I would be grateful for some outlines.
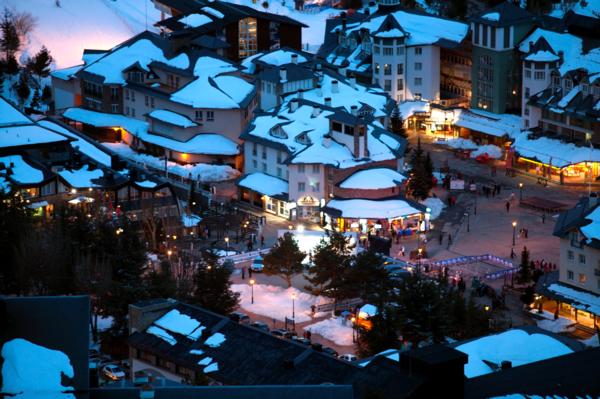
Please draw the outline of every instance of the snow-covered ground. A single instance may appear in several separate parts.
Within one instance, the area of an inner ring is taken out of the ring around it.
[[[558,333],[572,331],[575,329],[574,325],[576,325],[574,321],[563,317],[559,317],[555,321],[553,313],[544,310],[542,314],[538,313],[537,309],[532,309],[529,313],[535,314],[544,318],[545,319],[536,321],[538,327],[551,332]]]
[[[434,219],[438,218],[443,210],[446,206],[443,201],[436,197],[431,197],[421,202],[431,210],[430,215],[430,219]]]
[[[338,345],[343,346],[349,346],[353,345],[353,330],[350,321],[341,317],[337,317],[324,320],[304,327],[304,330],[309,330],[311,333],[320,335],[325,338],[332,341]]]
[[[491,158],[496,159],[500,159],[502,156],[502,151],[499,147],[495,145],[489,144],[490,145],[485,145],[479,146],[476,150],[471,153],[471,158],[475,158],[481,155],[486,154]]]
[[[170,173],[187,179],[191,173],[192,178],[204,182],[222,181],[236,178],[240,175],[239,171],[227,165],[215,165],[198,163],[194,164],[181,165],[177,163],[169,161],[167,164],[169,174]],[[137,153],[126,144],[122,143],[102,143],[102,144],[122,157],[131,161],[144,164],[160,170],[164,170],[164,160],[150,155]]]
[[[295,313],[295,317],[297,324],[311,320],[311,306],[327,302],[324,298],[311,295],[301,291],[293,287],[289,288],[285,288],[276,286],[259,284],[254,284],[254,304],[251,303],[251,286],[248,284],[233,284],[232,290],[241,294],[240,299],[240,306],[247,311],[281,321],[286,317],[292,319],[292,294],[295,293],[296,297],[294,301]]]

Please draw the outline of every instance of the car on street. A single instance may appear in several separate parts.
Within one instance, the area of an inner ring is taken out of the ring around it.
[[[271,334],[279,338],[286,339],[291,339],[293,335],[294,337],[296,334],[296,333],[283,329],[276,329],[271,331]]]
[[[250,324],[251,328],[252,327],[263,330],[267,332],[271,331],[270,330],[267,324],[261,321],[255,321]]]
[[[333,349],[334,348],[324,346],[322,349],[322,352],[330,355],[336,357],[338,357],[338,352]]]
[[[228,316],[231,320],[241,324],[249,325],[251,321],[249,317],[249,316],[244,313],[240,312],[233,312]]]
[[[357,361],[357,357],[355,355],[351,354],[343,354],[338,357],[338,358],[342,360],[350,362],[354,362]]]
[[[263,258],[260,255],[255,258],[254,259],[250,267],[250,269],[254,272],[262,272],[264,268]]]
[[[294,336],[291,338],[293,342],[294,341],[299,343],[303,345],[310,346],[311,344],[311,340],[305,337],[300,337]]]
[[[102,374],[107,378],[111,380],[116,381],[125,378],[125,372],[118,366],[114,364],[108,364],[102,367]]]

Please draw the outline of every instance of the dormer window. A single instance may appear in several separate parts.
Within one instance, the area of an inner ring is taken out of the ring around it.
[[[144,75],[139,71],[132,71],[128,72],[128,80],[137,83],[143,83],[144,81]]]
[[[555,75],[552,76],[552,85],[556,87],[559,87],[560,85],[560,76],[555,74]]]
[[[307,133],[303,133],[296,136],[295,141],[299,143],[299,144],[308,145],[311,143]]]
[[[573,83],[570,79],[565,79],[564,83],[565,91],[567,92],[571,90],[573,86],[572,87]]]
[[[587,84],[582,84],[582,91],[584,94],[588,94],[589,92],[589,85]]]
[[[278,125],[270,129],[270,135],[277,138],[284,139],[288,138],[288,136],[286,132],[284,130],[282,126]]]

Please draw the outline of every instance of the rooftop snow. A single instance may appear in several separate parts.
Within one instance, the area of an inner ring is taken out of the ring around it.
[[[89,170],[89,165],[83,165],[80,169],[68,170],[64,170],[57,172],[71,187],[76,188],[85,188],[96,187],[99,185],[91,181],[100,178],[105,174],[102,169]]]
[[[177,22],[179,22],[187,26],[187,27],[196,28],[203,25],[213,22],[211,18],[206,15],[196,13],[192,13],[182,18]]]
[[[111,166],[111,155],[96,146],[77,133],[71,131],[50,120],[42,120],[37,123],[44,127],[57,132],[75,140],[70,143],[72,148],[78,148],[79,151],[97,162],[107,166]]]
[[[404,200],[399,199],[379,200],[357,199],[333,199],[326,204],[326,207],[340,210],[342,218],[347,218],[358,219],[362,218],[371,219],[395,219],[417,214],[422,211],[414,207]]]
[[[597,315],[600,314],[600,296],[587,292],[569,287],[563,284],[555,284],[557,283],[549,285],[547,289],[572,301],[571,306],[578,309],[593,313]]]
[[[146,122],[118,114],[112,114],[93,111],[81,108],[69,108],[63,113],[63,117],[69,119],[96,127],[120,127],[126,130],[130,133],[137,136],[146,133],[148,130],[148,125]]]
[[[62,392],[74,389],[62,385],[62,375],[70,378],[74,378],[74,371],[69,358],[66,354],[58,350],[49,349],[20,338],[16,338],[4,343],[1,353],[3,359],[2,370],[2,393],[9,394],[17,394],[22,393],[24,397],[51,397]]]
[[[514,329],[497,334],[476,339],[454,348],[468,355],[468,362],[465,366],[464,371],[466,377],[471,378],[490,373],[494,370],[483,361],[493,362],[499,366],[503,360],[511,361],[514,367],[574,352],[570,348],[558,340],[548,335],[536,333],[532,334],[520,329]]]
[[[0,127],[0,148],[25,146],[29,145],[44,144],[60,142],[64,142],[68,140],[65,136],[50,131],[41,126],[32,124],[30,125],[4,127]]]
[[[559,140],[544,137],[540,137],[536,139],[529,139],[527,135],[531,132],[525,131],[514,136],[513,148],[523,157],[537,160],[543,163],[552,165],[561,168],[571,165],[583,162],[600,162],[600,150],[587,147],[580,147],[570,143],[565,143]]]
[[[383,189],[397,186],[405,180],[407,177],[398,172],[388,168],[373,168],[356,172],[346,179],[340,184],[340,188],[353,189]]]
[[[401,27],[408,33],[405,44],[409,46],[434,44],[443,39],[458,43],[465,39],[470,27],[466,24],[437,17],[407,12],[401,10],[388,14],[393,16]],[[352,27],[347,28],[348,33],[365,29],[373,33],[379,30],[387,15],[382,16],[376,16],[364,22]],[[341,29],[341,26],[337,26],[334,31]]]
[[[308,61],[304,56],[291,51],[279,49],[265,54],[258,57],[254,58],[255,60],[264,62],[264,63],[276,66],[279,66],[292,63],[292,55],[296,54],[298,56],[297,63],[303,63]]]
[[[284,195],[288,193],[288,182],[279,178],[268,175],[260,172],[256,172],[247,175],[241,179],[238,183],[239,186],[244,187],[259,193],[272,197],[278,195]]]
[[[157,337],[162,339],[167,342],[171,345],[175,345],[178,341],[173,336],[163,329],[159,327],[152,325],[145,331],[148,333],[156,336]]]
[[[71,79],[75,73],[76,73],[84,67],[84,65],[78,65],[74,66],[61,69],[57,69],[51,72],[51,76],[66,81]]]
[[[149,113],[148,115],[153,118],[172,125],[178,126],[184,128],[194,127],[198,125],[187,117],[178,113],[173,112],[165,109],[156,109]]]
[[[202,219],[201,217],[194,214],[187,215],[185,213],[181,216],[184,227],[189,228],[197,226],[201,221]]]
[[[225,15],[221,12],[215,9],[208,6],[206,6],[201,8],[201,11],[205,11],[204,12],[213,16],[219,19],[223,18],[224,16]]]
[[[497,137],[501,137],[505,135],[511,137],[514,132],[520,131],[519,126],[519,121],[516,125],[512,118],[503,118],[503,115],[499,115],[487,112],[481,112],[478,110],[464,110],[458,109],[454,111],[453,125],[477,131]]]
[[[148,64],[154,61],[161,62],[175,68],[186,69],[189,67],[189,57],[185,54],[181,54],[171,59],[167,59],[162,50],[151,41],[147,39],[140,39],[126,46],[118,46],[113,49],[109,53],[82,69],[83,70],[96,75],[104,77],[104,84],[125,84],[122,71],[133,64],[137,62],[145,69],[148,70]]]
[[[12,180],[20,184],[34,184],[42,182],[44,178],[44,175],[42,171],[33,167],[26,162],[24,160],[21,155],[9,155],[11,156],[0,157],[0,163],[4,163],[7,168],[12,167],[9,165],[13,164],[12,170],[12,174],[8,177]]]
[[[496,12],[492,12],[482,15],[482,18],[492,21],[499,21],[500,19],[500,13]]]
[[[199,337],[191,335],[200,327],[201,323],[187,315],[181,313],[177,310],[173,309],[154,322],[154,324],[164,329],[174,333],[177,333],[196,340]]]
[[[135,184],[141,187],[148,188],[153,188],[157,186],[158,185],[156,182],[148,180],[143,180],[145,181],[136,181]]]
[[[224,341],[225,343],[226,337],[221,333],[217,332],[212,335],[208,338],[205,340],[204,344],[212,348],[214,348],[219,347]]]
[[[592,222],[580,228],[581,232],[585,235],[589,243],[593,239],[600,240],[600,207],[596,207],[593,211],[586,216],[585,220]]]
[[[563,108],[567,107],[572,100],[579,94],[581,90],[581,86],[577,85],[570,91],[564,96],[560,100],[557,105],[558,107]]]
[[[206,373],[214,372],[219,370],[217,361],[213,363],[203,369],[203,372]]]
[[[0,97],[0,126],[9,125],[27,124],[31,124],[32,120],[30,119],[20,111],[12,105],[5,99]]]
[[[524,59],[528,61],[539,62],[552,62],[557,61],[561,58],[556,55],[548,51],[539,51],[537,52],[529,55]]]
[[[366,318],[374,316],[378,313],[378,310],[376,306],[369,304],[365,304],[360,308],[359,313],[359,317],[364,318]]]
[[[396,38],[403,37],[406,35],[402,31],[396,28],[393,29],[376,33],[375,36],[379,38]]]

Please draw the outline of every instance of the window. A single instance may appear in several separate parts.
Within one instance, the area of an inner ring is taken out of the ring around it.
[[[525,72],[525,78],[531,78],[531,71],[530,69],[526,69]]]
[[[145,96],[145,102],[144,100],[145,106],[149,106],[149,97],[147,96]]]
[[[527,105],[524,109],[524,114],[525,116],[529,116],[530,114],[530,110],[528,106]]]
[[[125,96],[126,100],[129,100],[130,95],[129,94],[129,89],[125,89]]]
[[[530,89],[529,87],[525,87],[525,91],[524,95],[527,100],[530,96]]]
[[[253,55],[257,53],[257,19],[250,17],[246,17],[248,18],[241,19],[238,24],[239,38],[238,42],[239,44],[238,51],[239,49],[239,58],[241,59],[246,58]]]
[[[267,172],[267,165],[264,161],[262,164],[262,170],[263,172]]]
[[[114,113],[118,113],[119,111],[119,105],[117,104],[111,104],[111,112]]]
[[[570,280],[574,280],[574,272],[571,270],[567,270],[567,279]]]
[[[320,184],[321,183],[317,182],[312,185],[312,191],[315,192],[320,192]]]
[[[117,88],[111,88],[110,91],[111,95],[111,99],[114,100],[118,100],[119,98],[119,89]]]
[[[131,116],[134,117],[136,116],[136,110],[135,108],[131,108]]]
[[[600,86],[595,86],[597,85],[593,86],[593,91],[592,89],[594,97],[600,97]]]
[[[572,250],[568,250],[567,253],[568,260],[574,260],[574,252]]]
[[[525,128],[529,128],[529,121],[527,118],[524,122]]]
[[[422,69],[422,63],[420,62],[415,62],[414,67],[415,70],[417,71],[421,71]]]
[[[480,38],[480,25],[476,24],[474,24],[474,44],[479,44]]]
[[[422,55],[422,47],[415,47],[415,55]]]
[[[133,91],[131,91],[131,101],[134,102],[135,102],[135,92]]]
[[[375,73],[379,74],[380,68],[379,64],[377,63],[375,63]]]
[[[312,168],[313,173],[320,173],[320,165],[318,164],[314,164],[313,163]]]
[[[504,30],[504,48],[509,48],[510,46],[510,29],[509,27],[505,27]]]
[[[391,91],[391,82],[393,81],[385,79],[387,80],[384,80],[384,90],[387,91]]]
[[[130,114],[130,110],[128,106],[126,106],[125,109],[125,114],[128,115]]]
[[[155,106],[154,99],[152,96],[150,99],[150,104],[151,108],[154,108]]]
[[[303,182],[298,182],[298,192],[304,192],[305,190],[305,183]]]
[[[281,179],[282,175],[282,169],[279,167],[277,167],[276,170],[277,177],[280,177]]]
[[[416,86],[421,86],[422,84],[422,78],[418,77],[417,76],[414,80],[415,87]]]
[[[491,37],[491,48],[495,48],[496,46],[496,29],[495,27],[491,27],[490,29]]]
[[[253,168],[256,169],[257,169],[257,160],[253,160],[252,162],[253,164]]]
[[[280,151],[278,151],[277,154],[277,163],[280,163],[278,164],[282,163],[282,155]]]
[[[534,79],[537,80],[544,80],[545,78],[545,72],[543,71],[535,71],[534,74]]]
[[[571,246],[578,248],[582,248],[581,239],[580,239],[578,231],[573,231],[570,236],[571,240]]]
[[[209,121],[214,121],[214,111],[206,111],[206,120]]]
[[[482,25],[482,45],[487,47],[488,45],[488,26],[486,25]]]
[[[403,55],[404,53],[404,47],[397,47],[396,50],[396,54],[399,55]]]
[[[379,55],[380,53],[380,47],[376,45],[373,46],[374,50],[374,54]]]
[[[391,75],[392,73],[391,65],[389,64],[384,64],[384,75]]]
[[[403,70],[403,64],[401,63],[397,65],[397,74],[399,75],[403,75],[404,71]]]
[[[257,148],[258,146],[256,142],[253,143],[252,155],[255,156],[257,155]]]
[[[299,164],[298,167],[298,172],[301,173],[305,173],[305,165],[303,164]]]
[[[403,90],[403,79],[398,79],[397,82],[397,90]]]
[[[262,154],[261,155],[262,159],[267,159],[267,153],[266,146],[264,146],[262,150]]]
[[[586,275],[583,273],[579,273],[578,275],[578,279],[579,283],[584,284],[586,283],[587,279]]]
[[[393,47],[385,47],[384,45],[383,50],[383,55],[386,56],[392,56],[393,54]]]
[[[569,79],[565,79],[565,89],[566,91],[570,91],[572,88],[572,81]]]
[[[578,258],[580,264],[585,264],[586,262],[586,258],[584,254],[580,254],[579,253]]]

